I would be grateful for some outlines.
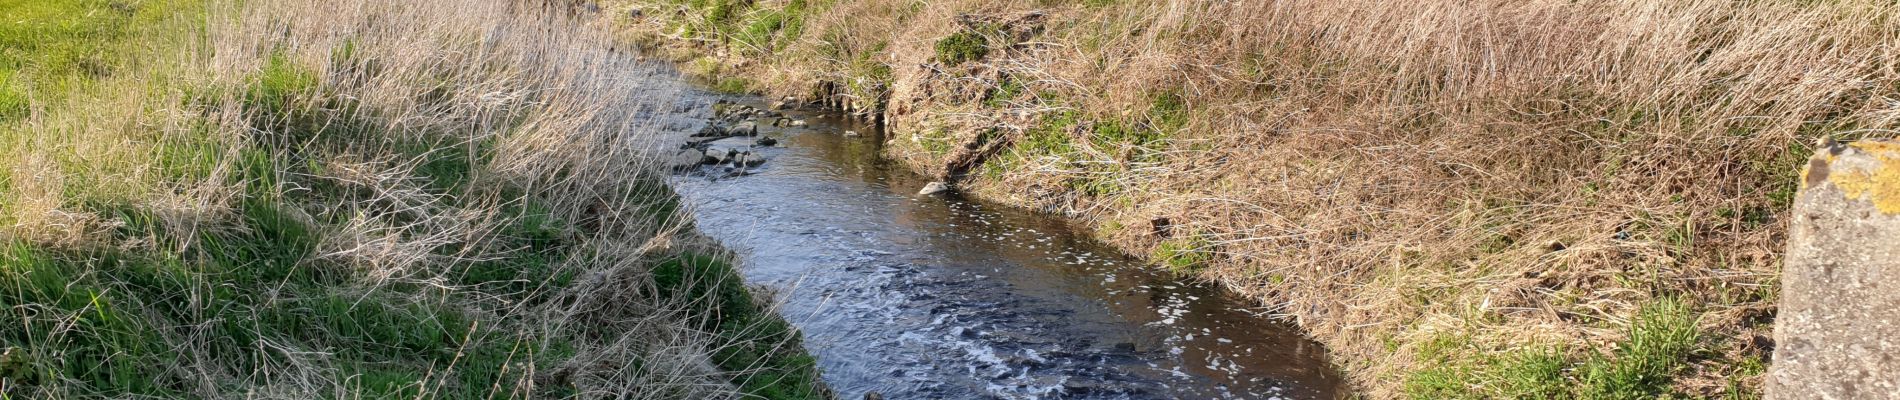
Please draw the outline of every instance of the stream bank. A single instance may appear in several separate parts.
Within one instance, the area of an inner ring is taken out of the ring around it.
[[[1300,0],[1262,2],[740,1],[613,0],[601,12],[631,41],[651,48],[722,90],[817,99],[890,124],[893,142],[881,150],[907,168],[956,182],[965,195],[1071,218],[1119,250],[1219,284],[1288,316],[1332,350],[1357,387],[1373,398],[1753,396],[1770,356],[1786,216],[1798,168],[1816,137],[1890,136],[1896,120],[1882,116],[1895,92],[1896,70],[1871,67],[1894,42],[1891,28],[1864,24],[1856,3],[1691,3],[1660,10],[1624,3],[1545,3],[1522,7],[1455,1],[1348,3]],[[1782,44],[1854,38],[1838,53]],[[1656,26],[1594,15],[1669,15],[1667,27]],[[1719,38],[1789,37],[1761,47]],[[1668,331],[1667,342],[1631,340]]]

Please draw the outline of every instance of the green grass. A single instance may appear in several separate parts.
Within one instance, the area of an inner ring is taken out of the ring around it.
[[[337,380],[359,371],[398,371],[405,385],[371,385],[359,394],[373,398],[401,395],[415,389],[421,373],[459,362],[458,373],[434,378],[454,381],[450,397],[482,396],[490,385],[527,379],[520,370],[506,374],[501,366],[509,357],[537,361],[545,369],[562,360],[550,358],[536,360],[516,349],[535,341],[510,330],[480,326],[446,300],[419,302],[398,296],[342,290],[322,274],[294,273],[295,267],[277,262],[298,257],[299,249],[283,247],[266,237],[208,249],[225,254],[129,254],[112,251],[51,251],[15,241],[0,253],[10,268],[0,273],[0,300],[33,306],[10,312],[20,323],[0,327],[0,335],[13,353],[14,377],[9,389],[30,397],[39,389],[54,388],[69,395],[188,397],[195,390],[185,371],[170,370],[186,355],[217,359],[235,372],[292,361],[268,346],[292,346],[330,351]],[[196,302],[201,307],[178,307]]]
[[[787,348],[800,348],[801,335],[786,322],[754,302],[732,266],[719,258],[704,255],[686,254],[659,262],[651,270],[661,296],[688,301],[693,315],[697,315],[701,330],[720,332],[714,362],[729,370],[754,372],[735,378],[734,382],[747,394],[772,399],[824,399],[828,396],[809,383],[817,379],[814,359],[808,355],[783,350]]]
[[[996,109],[1000,109],[1008,106],[1011,101],[1015,100],[1026,91],[1026,86],[1019,78],[1004,76],[998,83],[997,87],[991,90],[986,97],[983,103],[985,107]]]
[[[1626,340],[1618,344],[1610,356],[1595,356],[1581,366],[1582,397],[1609,399],[1632,399],[1653,398],[1667,393],[1668,385],[1674,373],[1686,365],[1685,359],[1694,349],[1698,336],[1693,315],[1686,306],[1675,300],[1663,300],[1645,307],[1636,314]]]
[[[132,66],[136,58],[129,57],[128,40],[139,35],[142,27],[150,26],[201,3],[196,0],[0,0],[0,10],[5,10],[4,20],[0,22],[0,124],[26,116],[30,103],[50,104],[62,101],[100,79],[122,72]]]
[[[731,94],[747,94],[751,92],[752,85],[750,81],[744,78],[734,77],[722,77],[716,79],[713,84],[713,88],[716,92]]]
[[[1212,251],[1209,244],[1203,239],[1194,235],[1187,235],[1179,238],[1165,240],[1158,246],[1151,258],[1172,272],[1184,275],[1191,275],[1198,272],[1212,261]]]
[[[506,375],[501,365],[511,358],[529,359],[516,353],[523,343],[541,343],[508,330],[479,326],[447,296],[418,303],[422,288],[385,286],[386,292],[357,292],[349,272],[314,257],[323,229],[292,215],[293,202],[305,200],[278,191],[288,176],[307,176],[285,153],[246,149],[233,183],[245,187],[238,204],[240,217],[228,226],[178,233],[154,215],[131,204],[96,204],[83,207],[125,222],[108,242],[151,240],[163,251],[135,253],[108,248],[53,249],[18,241],[6,243],[0,275],[0,302],[34,306],[8,310],[20,323],[0,327],[0,336],[12,353],[17,393],[74,395],[183,397],[195,392],[183,372],[167,369],[186,353],[219,360],[234,373],[293,360],[265,347],[267,343],[329,351],[338,380],[362,372],[364,397],[409,396],[422,388],[419,373],[458,363],[458,374],[438,376],[451,397],[481,396],[492,385],[529,379],[521,370]],[[504,295],[528,293],[516,284],[531,282],[541,291],[556,290],[573,281],[570,273],[549,269],[564,246],[550,233],[559,222],[533,216],[533,205],[525,205],[523,218],[503,232],[529,251],[469,266],[461,280],[469,285],[504,284],[487,292]],[[542,359],[543,367],[552,367],[559,359]],[[274,97],[264,95],[251,101],[269,103]],[[79,320],[78,329],[64,327]]]
[[[1419,399],[1472,399],[1495,398],[1552,399],[1645,399],[1682,396],[1671,392],[1670,385],[1695,351],[1699,337],[1692,312],[1678,300],[1663,298],[1641,308],[1628,328],[1628,336],[1607,353],[1589,352],[1583,357],[1569,357],[1564,349],[1531,346],[1498,353],[1487,352],[1476,348],[1464,337],[1443,335],[1421,346],[1417,356],[1433,366],[1409,375],[1404,386],[1407,397]]]
[[[1183,95],[1177,91],[1168,91],[1153,95],[1149,111],[1151,129],[1166,133],[1181,129],[1190,120],[1189,107]]]
[[[663,4],[676,7],[683,6],[693,11],[689,18],[673,21],[687,37],[732,45],[740,51],[753,56],[767,56],[788,45],[790,41],[802,35],[810,7],[805,0],[792,0],[776,7],[756,7],[752,0],[662,0]]]
[[[1140,125],[1124,123],[1115,119],[1086,120],[1086,116],[1073,112],[1060,112],[1043,116],[1036,124],[1025,131],[1021,139],[1004,152],[1003,157],[995,157],[978,167],[982,175],[996,180],[1012,169],[1017,162],[1049,162],[1071,172],[1065,178],[1064,185],[1085,195],[1097,197],[1113,196],[1127,189],[1117,178],[1126,176],[1127,162],[1150,162],[1159,160],[1166,136]],[[1086,129],[1086,135],[1075,135],[1077,129]],[[930,150],[931,143],[926,140],[926,150]],[[1099,155],[1106,155],[1110,159],[1101,159]]]
[[[1022,139],[1007,150],[1006,156],[993,159],[981,167],[986,176],[998,177],[1007,172],[1000,167],[992,168],[986,164],[1012,163],[1040,159],[1050,160],[1065,169],[1075,171],[1063,182],[1066,186],[1088,196],[1100,197],[1116,195],[1126,189],[1117,178],[1127,176],[1128,162],[1153,162],[1159,160],[1167,141],[1167,136],[1144,125],[1125,123],[1117,119],[1105,118],[1091,121],[1081,114],[1073,112],[1061,112],[1043,116],[1036,125],[1025,131]],[[1073,132],[1078,129],[1086,129],[1086,134],[1078,138]]]
[[[94,94],[106,88],[137,88],[152,85],[156,80],[146,81],[127,74],[150,65],[148,54],[163,54],[170,46],[140,41],[148,37],[169,30],[202,0],[0,0],[0,58],[0,148],[60,148],[90,140],[79,127],[63,129],[60,135],[47,135],[28,131],[32,126],[20,124],[30,115],[50,116],[60,114],[54,109]],[[56,150],[37,153],[46,161],[67,169],[86,169],[106,172],[86,174],[73,173],[66,176],[68,182],[114,180],[123,164],[94,153],[90,158]],[[0,186],[0,190],[13,190],[15,167],[28,155],[23,151],[0,152]],[[85,195],[111,196],[144,190],[121,183],[114,194],[93,189]],[[14,199],[0,195],[0,210],[5,210]],[[145,145],[137,140],[115,145],[129,147]],[[0,215],[0,225],[10,225],[12,217]],[[88,123],[108,123],[110,119]]]
[[[1038,124],[1025,132],[1023,141],[1012,149],[1023,155],[1028,156],[1039,156],[1048,155],[1063,156],[1075,151],[1073,142],[1069,135],[1068,131],[1079,122],[1079,116],[1072,113],[1061,113],[1041,119]]]
[[[979,60],[987,56],[990,50],[986,38],[980,33],[967,30],[961,30],[937,41],[935,45],[937,60],[947,65],[955,66],[970,61]]]

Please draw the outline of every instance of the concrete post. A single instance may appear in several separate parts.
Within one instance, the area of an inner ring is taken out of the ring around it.
[[[1846,145],[1824,144],[1803,170],[1801,188],[1792,210],[1775,335],[1777,345],[1766,381],[1765,394],[1768,399],[1900,399],[1900,141],[1865,141]]]

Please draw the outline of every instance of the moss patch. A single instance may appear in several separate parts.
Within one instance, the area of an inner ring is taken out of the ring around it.
[[[977,32],[966,30],[961,30],[943,38],[937,41],[935,45],[936,54],[939,61],[947,65],[959,65],[965,62],[979,60],[987,56],[990,51],[988,41],[983,35]]]

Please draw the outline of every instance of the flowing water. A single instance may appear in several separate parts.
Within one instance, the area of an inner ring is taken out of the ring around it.
[[[950,196],[917,196],[926,180],[878,157],[881,136],[874,127],[824,113],[788,111],[788,116],[810,120],[808,128],[763,129],[783,142],[763,151],[771,160],[748,176],[715,179],[702,173],[676,176],[674,186],[693,205],[698,227],[740,255],[740,267],[749,284],[768,287],[785,301],[780,312],[804,332],[807,347],[817,359],[827,382],[847,400],[875,391],[890,399],[1185,398],[1329,399],[1340,397],[1342,383],[1326,362],[1324,349],[1300,336],[1295,329],[1265,319],[1256,308],[1202,284],[1179,280],[1085,237],[1057,218]],[[847,138],[845,130],[864,133]]]

